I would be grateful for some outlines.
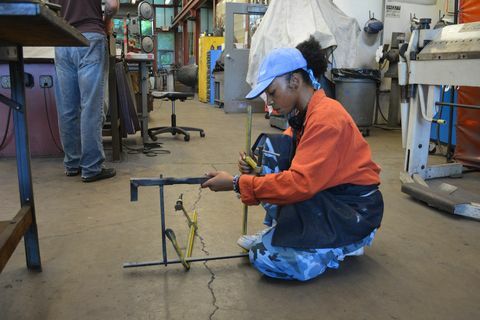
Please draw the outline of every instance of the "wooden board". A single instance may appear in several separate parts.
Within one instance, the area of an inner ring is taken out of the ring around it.
[[[79,31],[70,25],[53,11],[49,9],[43,4],[34,0],[24,0],[18,1],[4,0],[0,0],[0,45],[42,46],[88,46],[88,41]]]
[[[32,217],[31,208],[28,206],[23,207],[11,221],[0,221],[0,272],[1,272],[11,256],[19,242],[32,223]]]

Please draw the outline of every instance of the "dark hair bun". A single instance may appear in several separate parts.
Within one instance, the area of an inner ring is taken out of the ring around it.
[[[328,63],[327,57],[325,51],[321,47],[319,42],[311,35],[308,40],[302,42],[295,47],[302,53],[307,62],[307,67],[313,71],[314,76],[318,79],[326,72]]]

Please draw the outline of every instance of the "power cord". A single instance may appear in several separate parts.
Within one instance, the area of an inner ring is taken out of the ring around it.
[[[128,146],[122,142],[122,146],[126,148],[128,154],[143,154],[148,157],[154,157],[158,155],[167,154],[172,153],[168,150],[160,150],[162,147],[162,143],[146,143],[141,147],[134,147]]]
[[[64,152],[63,148],[59,146],[59,145],[55,139],[52,128],[49,115],[48,108],[46,90],[48,89],[45,87],[43,88],[44,100],[44,104],[47,121],[50,133],[52,140],[59,151],[63,153]]]

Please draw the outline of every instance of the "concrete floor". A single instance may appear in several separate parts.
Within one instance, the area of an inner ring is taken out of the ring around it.
[[[62,159],[33,159],[32,168],[43,269],[43,273],[31,273],[26,269],[22,242],[0,276],[0,319],[314,319],[480,319],[480,223],[444,214],[417,202],[400,192],[399,172],[402,168],[403,158],[399,132],[373,129],[369,138],[375,160],[382,166],[382,191],[386,202],[383,224],[372,247],[367,250],[365,256],[348,258],[338,270],[329,270],[323,276],[306,283],[280,281],[263,277],[243,259],[194,263],[188,273],[179,265],[126,269],[121,268],[125,261],[160,260],[161,247],[158,192],[156,188],[141,188],[138,202],[129,202],[129,177],[155,177],[160,174],[177,177],[198,176],[213,169],[235,171],[238,152],[244,148],[245,115],[227,115],[221,110],[196,102],[177,104],[179,124],[203,127],[206,131],[206,139],[195,136],[187,143],[180,138],[165,136],[159,140],[171,154],[153,157],[124,153],[122,162],[110,164],[118,170],[116,178],[90,184],[83,184],[78,177],[71,178],[63,176]],[[199,236],[196,240],[194,255],[239,253],[235,242],[241,230],[241,203],[233,193],[215,193],[192,186],[166,187],[167,225],[175,231],[182,245],[187,237],[185,218],[173,210],[176,197],[183,192],[187,208],[196,208],[199,213]],[[14,159],[0,159],[1,220],[11,218],[18,209],[18,193]],[[166,124],[169,120],[169,104],[165,103],[151,114],[152,124]],[[262,209],[255,207],[250,209],[249,231],[261,230]],[[260,113],[254,115],[254,136],[263,131],[274,131]],[[170,257],[175,257],[168,243]]]

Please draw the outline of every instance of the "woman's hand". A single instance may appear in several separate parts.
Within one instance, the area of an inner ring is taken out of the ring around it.
[[[238,166],[240,173],[245,174],[253,174],[254,172],[254,170],[249,166],[245,160],[246,154],[245,152],[240,152],[240,157],[238,162]]]
[[[211,172],[207,174],[206,175],[211,178],[201,185],[202,188],[208,188],[213,191],[232,191],[233,189],[233,176],[226,172],[222,171],[217,171],[219,172]]]

